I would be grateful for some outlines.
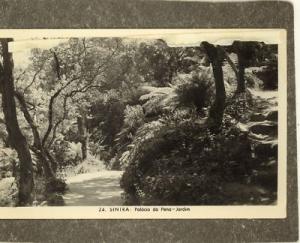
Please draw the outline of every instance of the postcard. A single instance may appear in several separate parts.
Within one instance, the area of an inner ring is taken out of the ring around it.
[[[287,38],[285,29],[63,29],[45,29],[11,30],[7,29],[0,32],[0,89],[1,93],[0,126],[0,219],[213,219],[270,219],[285,218],[287,214]]]

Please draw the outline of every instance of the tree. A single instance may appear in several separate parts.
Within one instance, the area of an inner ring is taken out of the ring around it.
[[[87,158],[88,152],[88,143],[89,139],[87,123],[87,117],[85,113],[85,111],[81,111],[80,117],[79,115],[77,118],[78,131],[79,133],[79,138],[81,145],[82,156],[82,160],[84,160]]]
[[[256,41],[234,41],[231,48],[233,52],[237,53],[238,61],[238,69],[237,82],[237,86],[236,93],[242,93],[246,91],[245,76],[245,68],[246,68],[252,65],[256,66],[258,62],[258,60],[263,57],[260,57],[260,53],[264,44]]]
[[[33,171],[32,160],[28,144],[26,139],[22,133],[20,129],[17,117],[16,107],[15,98],[14,100],[15,92],[13,71],[14,65],[12,55],[8,49],[8,45],[13,39],[0,39],[1,44],[3,60],[3,64],[0,64],[0,87],[2,95],[2,105],[5,119],[5,123],[7,128],[9,139],[13,148],[17,151],[18,156],[19,160],[19,171],[18,186],[19,190],[18,199],[18,206],[25,206],[32,203],[32,192],[34,184],[33,177]]]
[[[201,44],[201,48],[205,51],[208,57],[208,58],[212,65],[214,78],[215,82],[215,100],[213,104],[210,109],[210,112],[209,117],[212,124],[212,130],[216,132],[219,130],[222,123],[223,115],[225,107],[225,104],[226,96],[224,83],[222,66],[223,58],[223,54],[221,50],[213,45],[207,42],[202,42]]]
[[[82,145],[82,159],[86,158],[87,154],[87,122],[81,123],[88,115],[88,105],[94,98],[99,96],[99,91],[105,88],[105,81],[104,74],[117,54],[119,42],[117,38],[112,42],[105,39],[78,39],[74,38],[48,50],[33,49],[31,57],[32,64],[25,71],[25,75],[21,76],[22,84],[21,82],[15,95],[19,102],[21,110],[32,132],[33,142],[31,148],[37,156],[44,170],[44,173],[47,178],[54,178],[58,163],[52,153],[52,146],[56,139],[57,134],[67,130],[65,120],[78,122],[78,131]]]
[[[182,70],[186,68],[185,66],[186,60],[183,59],[188,56],[194,54],[189,52],[186,48],[178,47],[172,47],[168,46],[164,40],[159,39],[152,42],[143,42],[139,44],[135,57],[137,66],[144,78],[146,82],[152,83],[157,86],[161,87],[165,86],[172,81],[173,77],[176,76],[177,72]]]
[[[236,53],[238,58],[238,69],[237,82],[237,86],[236,93],[241,93],[245,92],[245,80],[244,76],[245,72],[246,64],[247,61],[245,57],[245,46],[239,41],[235,41],[232,46]]]
[[[29,146],[32,150],[37,156],[38,157],[44,172],[45,177],[50,181],[51,180],[55,179],[55,172],[56,168],[54,166],[55,162],[48,150],[42,145],[42,142],[40,134],[37,128],[37,126],[29,112],[27,107],[26,102],[22,93],[16,91],[14,96],[18,99],[20,106],[21,110],[32,131],[34,141],[32,146]]]

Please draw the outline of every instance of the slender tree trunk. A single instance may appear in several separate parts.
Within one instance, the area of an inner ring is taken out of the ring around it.
[[[78,130],[80,138],[81,147],[82,155],[82,160],[85,160],[87,158],[88,152],[88,138],[87,121],[86,115],[83,115],[77,118],[78,127]]]
[[[45,152],[47,159],[48,157],[48,161],[51,163],[49,163],[51,166],[52,173],[55,175],[57,171],[58,165],[54,158],[51,154],[48,149],[44,149],[44,154]]]
[[[220,128],[222,124],[223,117],[225,106],[226,95],[224,82],[222,66],[222,62],[223,58],[222,51],[218,49],[218,48],[211,44],[206,42],[204,42],[200,45],[204,48],[210,61],[212,65],[214,78],[215,82],[215,93],[216,95],[214,103],[211,107],[209,115],[209,120],[211,121],[212,129],[215,132],[219,131]]]
[[[227,52],[221,47],[220,48],[223,53],[225,58],[235,74],[238,81],[238,74],[239,76],[238,72],[238,69],[237,69],[235,64],[234,63],[231,59]]]
[[[222,124],[223,117],[225,106],[225,100],[226,98],[225,89],[223,77],[222,64],[218,62],[213,62],[212,64],[215,81],[215,85],[216,95],[215,101],[210,111],[210,117],[213,121],[213,130],[218,131],[220,127]]]
[[[238,51],[238,61],[239,69],[238,73],[237,88],[236,92],[238,93],[242,93],[245,92],[245,76],[244,78],[245,72],[245,63],[244,58],[241,52],[242,51]]]
[[[247,46],[249,42],[247,42],[235,41],[232,45],[233,51],[237,54],[238,60],[238,68],[237,87],[236,92],[237,94],[242,93],[246,91],[245,79],[244,74],[245,76],[245,70],[246,66],[247,58],[249,58],[249,51]]]
[[[42,149],[39,149],[34,146],[31,147],[32,150],[36,155],[41,163],[41,164],[45,178],[48,180],[54,180],[56,178],[55,175],[53,168],[54,167],[52,167],[46,152]]]
[[[56,165],[55,161],[47,149],[44,148],[39,132],[35,123],[27,108],[26,103],[24,97],[21,93],[16,91],[15,96],[18,100],[20,105],[21,111],[22,111],[24,116],[32,131],[33,136],[34,140],[33,146],[31,146],[31,148],[39,158],[39,160],[42,164],[42,166],[45,176],[47,179],[51,179],[55,178],[55,174],[57,166]]]
[[[82,143],[82,158],[84,161],[87,157],[88,151],[88,147],[87,149],[88,145],[88,141],[87,137],[84,137],[81,143]]]
[[[18,185],[19,189],[18,200],[18,206],[24,206],[28,205],[32,203],[32,192],[34,184],[33,177],[33,169],[32,160],[28,144],[26,139],[22,133],[19,126],[17,118],[16,107],[14,96],[15,89],[14,86],[13,67],[14,67],[12,55],[8,50],[8,43],[13,39],[1,39],[2,52],[3,58],[3,68],[0,83],[1,81],[2,103],[3,109],[6,125],[10,140],[14,149],[16,149],[18,155],[19,161],[19,172]]]

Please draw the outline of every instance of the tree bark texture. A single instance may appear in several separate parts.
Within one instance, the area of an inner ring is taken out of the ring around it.
[[[46,179],[50,179],[55,177],[55,172],[57,167],[55,161],[52,157],[47,149],[43,146],[42,142],[37,126],[34,121],[27,108],[24,96],[20,93],[21,92],[16,91],[15,96],[18,100],[20,105],[21,111],[22,111],[25,118],[31,129],[33,135],[34,141],[33,145],[31,147],[32,151],[38,156],[39,160],[42,164],[42,166]]]
[[[222,51],[213,45],[207,42],[202,42],[201,46],[205,51],[212,65],[213,72],[215,83],[215,99],[214,103],[211,107],[209,115],[209,119],[212,123],[212,130],[216,132],[219,130],[222,123],[225,106],[226,95],[224,82],[222,66],[223,56]]]
[[[238,73],[237,88],[236,92],[238,93],[242,93],[246,91],[245,80],[245,76],[244,78],[245,72],[245,66],[246,68],[245,61],[243,55],[239,50],[237,54],[238,58],[238,66],[239,71]]]
[[[12,55],[8,49],[8,43],[13,39],[2,39],[0,40],[2,48],[3,64],[2,72],[0,78],[2,97],[2,103],[5,120],[8,133],[12,146],[17,152],[19,160],[19,170],[18,187],[19,191],[18,198],[18,206],[24,206],[32,204],[32,192],[34,184],[33,179],[33,169],[32,160],[28,144],[26,139],[22,133],[18,123],[17,117],[16,106],[14,98],[14,91],[15,93],[13,71],[14,65]]]
[[[239,72],[238,73],[237,88],[236,93],[242,93],[246,91],[245,76],[245,69],[249,64],[255,57],[255,49],[259,47],[259,45],[257,42],[247,41],[244,42],[240,41],[235,41],[232,45],[232,47],[233,51],[237,54],[238,58],[238,68]]]
[[[85,115],[83,115],[79,117],[78,116],[77,120],[79,136],[80,141],[81,145],[82,156],[82,160],[84,160],[87,158],[88,152],[88,134],[87,123],[87,119]]]

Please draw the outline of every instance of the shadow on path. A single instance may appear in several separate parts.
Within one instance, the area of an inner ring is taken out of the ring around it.
[[[123,205],[121,197],[122,190],[120,187],[120,178],[123,172],[117,173],[114,171],[110,176],[109,171],[105,171],[105,178],[99,171],[99,177],[97,178],[90,179],[79,182],[75,182],[68,184],[70,190],[64,195],[64,199],[66,206],[119,206]]]

